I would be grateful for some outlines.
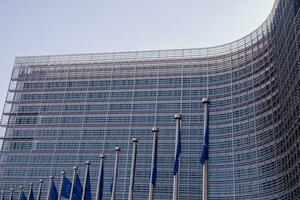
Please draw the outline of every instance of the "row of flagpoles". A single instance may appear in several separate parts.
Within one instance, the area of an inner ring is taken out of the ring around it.
[[[47,200],[61,200],[62,197],[72,200],[92,200],[90,180],[90,162],[86,161],[85,179],[83,187],[82,186],[79,176],[77,172],[78,168],[77,166],[73,167],[73,176],[71,181],[66,177],[64,172],[61,172],[60,186],[58,192],[54,180],[54,176],[50,176],[50,177],[47,195]],[[203,98],[202,102],[205,104],[204,111],[204,143],[201,156],[200,161],[203,166],[203,200],[208,200],[208,124],[208,104],[209,102],[207,98]],[[174,180],[173,181],[173,200],[179,200],[179,175],[180,165],[181,143],[181,139],[180,126],[182,117],[180,113],[175,115],[176,123],[176,132],[175,151],[173,171]],[[157,146],[159,127],[152,127],[153,137],[152,155],[151,164],[151,170],[150,179],[148,200],[154,200],[154,189],[156,184],[157,168]],[[136,165],[137,146],[138,138],[132,138],[133,145],[130,180],[128,196],[128,200],[132,200],[133,199],[135,171]],[[105,156],[100,153],[100,163],[95,200],[103,200],[104,166],[104,162]],[[111,200],[115,200],[118,171],[120,148],[115,146],[115,160],[113,176],[110,189],[111,195]],[[30,183],[28,198],[26,196],[22,186],[20,188],[20,192],[18,198],[20,200],[35,200],[32,183]],[[41,200],[42,192],[43,180],[40,180],[39,188],[36,200]],[[14,200],[14,190],[11,189],[9,200]],[[4,200],[4,192],[2,192],[2,200]]]

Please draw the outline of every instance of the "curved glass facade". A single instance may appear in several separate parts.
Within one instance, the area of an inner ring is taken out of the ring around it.
[[[203,112],[202,97],[210,96],[209,199],[296,199],[300,197],[300,34],[299,0],[278,0],[266,21],[255,31],[243,38],[228,44],[207,48],[113,53],[25,57],[16,58],[2,119],[2,126],[5,132],[0,163],[0,189],[18,188],[21,184],[29,188],[29,182],[37,182],[41,178],[48,180],[49,175],[56,175],[55,180],[58,186],[60,171],[64,170],[69,178],[72,174],[72,166],[78,165],[80,176],[84,177],[84,160],[92,161],[91,170],[92,191],[95,196],[100,152],[106,154],[104,190],[105,199],[110,199],[109,189],[113,171],[115,146],[121,147],[116,199],[127,199],[128,193],[132,148],[131,137],[139,137],[134,199],[147,199],[148,195],[152,142],[151,126],[156,126],[160,128],[158,143],[158,173],[154,199],[172,199],[174,150],[175,144],[175,125],[174,114],[182,112],[182,152],[180,160],[180,199],[199,199],[202,195],[202,168],[199,164],[203,129]],[[42,193],[46,195],[47,185]],[[34,190],[39,190],[36,183]]]

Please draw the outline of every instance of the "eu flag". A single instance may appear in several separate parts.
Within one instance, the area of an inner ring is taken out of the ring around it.
[[[85,187],[85,200],[92,200],[91,193],[90,178],[90,171],[88,167],[87,172],[87,174],[85,182],[86,182]]]
[[[151,183],[154,187],[156,185],[157,169],[157,136],[155,139],[154,157],[154,162],[153,162],[154,164],[152,169],[151,170]]]
[[[26,200],[26,197],[24,192],[22,191],[21,190],[20,200]]]
[[[208,153],[209,137],[209,125],[208,127],[209,121],[209,116],[207,116],[207,120],[206,125],[204,128],[204,144],[202,150],[202,152],[200,160],[201,164],[204,165],[206,160],[208,160],[209,156]]]
[[[28,199],[29,200],[34,200],[34,196],[32,186],[30,189],[30,193]]]
[[[99,195],[97,200],[102,200],[103,192],[104,177],[104,166],[102,162],[102,165],[100,173],[100,179],[98,185],[99,183]]]
[[[176,148],[176,153],[175,158],[173,171],[173,175],[176,175],[178,171],[179,165],[179,159],[181,152],[181,138],[180,127],[179,125],[178,136],[178,140]]]
[[[80,175],[76,174],[76,178],[74,188],[73,200],[81,200],[82,196],[82,187],[79,176]]]
[[[71,189],[72,185],[71,181],[66,177],[64,175],[63,178],[61,189],[61,196],[66,198],[69,199],[70,197]]]
[[[57,200],[58,198],[58,193],[54,182],[52,179],[51,183],[49,195],[49,199],[47,200]]]

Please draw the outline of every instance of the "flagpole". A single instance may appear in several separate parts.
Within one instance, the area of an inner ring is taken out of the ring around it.
[[[19,199],[21,199],[21,195],[23,190],[23,186],[21,184],[20,188]],[[10,200],[11,199],[12,200],[13,199],[12,195],[13,196],[12,194]],[[13,192],[10,193],[11,195],[12,193]],[[11,190],[12,192],[12,189]]]
[[[120,151],[120,147],[115,147],[116,156],[115,159],[114,173],[113,180],[112,191],[111,200],[115,200],[116,188],[116,184],[118,172],[119,156]]]
[[[179,144],[180,140],[180,122],[182,117],[181,114],[176,114],[174,118],[176,119],[176,133],[175,150],[175,159],[178,159],[178,168],[176,174],[174,174],[173,189],[173,200],[178,200],[179,198],[179,178],[180,162],[179,157],[181,155],[176,155],[180,152],[176,152],[180,150],[177,149],[181,147],[178,146],[182,144]],[[176,160],[175,161],[176,163]]]
[[[13,200],[13,194],[14,190],[15,189],[11,188],[10,199],[11,200]]]
[[[31,191],[33,187],[33,183],[30,183],[30,185],[28,195],[28,200],[29,200],[33,197],[30,196],[32,195]]]
[[[23,189],[23,186],[21,184],[20,189],[19,198],[18,199],[20,200],[21,198],[22,193]],[[11,199],[13,199],[12,197]]]
[[[49,179],[50,177],[48,189],[47,200],[51,199],[50,198],[50,195],[52,183],[54,178],[54,176],[50,176]]]
[[[96,194],[96,200],[102,200],[103,192],[103,178],[104,162],[105,156],[102,154],[100,154],[100,164],[99,169],[98,180],[98,184]]]
[[[83,191],[82,198],[82,200],[85,200],[86,196],[86,193],[87,179],[89,169],[90,161],[86,161],[85,164],[86,164],[85,179]]]
[[[138,138],[132,138],[133,145],[132,160],[131,167],[130,184],[129,189],[128,200],[132,200],[133,198],[134,182],[135,173],[136,165],[137,146]]]
[[[208,200],[208,159],[206,159],[203,165],[203,193],[202,191],[203,196],[202,200]],[[208,145],[206,140],[205,138],[206,136],[208,141],[208,136],[206,132],[208,131],[208,117],[209,113],[208,109],[209,99],[206,97],[202,99],[202,103],[204,104],[204,145]],[[208,146],[207,147],[208,149]]]
[[[76,177],[78,167],[76,166],[73,167],[74,173],[73,174],[72,183],[70,195],[70,200],[73,200],[73,195],[75,187]]]
[[[1,191],[2,196],[1,199],[2,200],[4,200],[4,195],[5,195],[4,191]]]
[[[58,196],[58,200],[61,200],[62,187],[65,174],[65,172],[63,171],[61,171],[61,175],[60,186]]]
[[[154,127],[152,128],[153,136],[153,143],[152,152],[151,169],[150,183],[149,188],[149,195],[148,200],[153,200],[154,196],[154,186],[153,182],[154,182],[153,178],[155,178],[156,174],[152,174],[154,173],[154,168],[156,168],[156,156],[157,152],[155,151],[157,151],[156,146],[157,148],[157,133],[159,132],[159,128],[158,127]]]
[[[43,179],[39,180],[40,185],[39,183],[39,189],[37,197],[37,200],[41,200],[42,188],[43,180],[41,180]]]

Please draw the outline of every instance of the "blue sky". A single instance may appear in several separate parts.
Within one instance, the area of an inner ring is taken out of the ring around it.
[[[192,48],[212,46],[230,42],[248,34],[257,28],[266,18],[270,13],[274,0],[0,0],[0,85],[0,110],[2,111],[15,56],[81,53],[91,53],[121,51],[162,49]]]

